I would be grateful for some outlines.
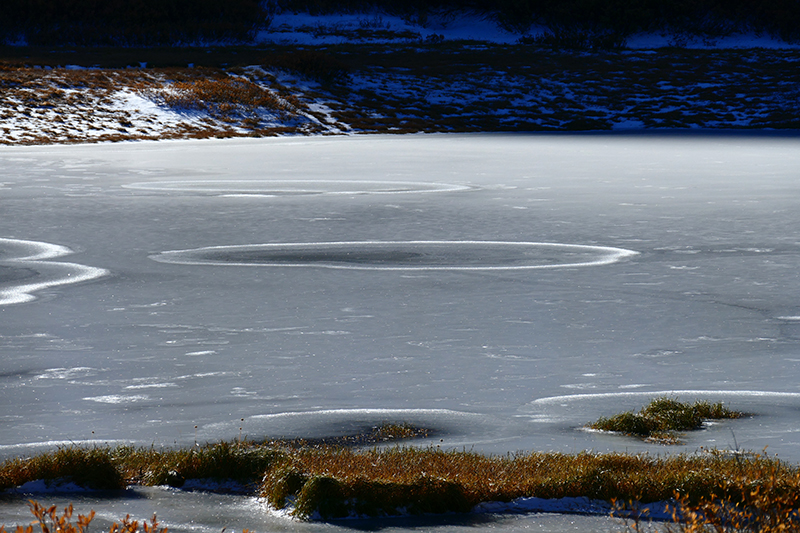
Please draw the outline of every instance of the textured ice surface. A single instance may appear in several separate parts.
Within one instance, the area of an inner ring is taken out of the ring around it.
[[[61,256],[72,254],[72,250],[62,246],[39,242],[0,238],[0,306],[28,302],[35,299],[34,293],[53,287],[88,281],[108,274],[105,269],[64,262],[46,261]]]
[[[800,140],[789,136],[623,135],[425,135],[406,137],[302,138],[0,148],[3,188],[0,197],[0,283],[6,292],[63,259],[45,259],[35,266],[13,263],[13,243],[44,243],[73,251],[70,264],[109,272],[106,276],[41,287],[33,300],[0,306],[0,382],[5,392],[0,420],[0,456],[26,454],[62,443],[128,442],[171,445],[238,437],[324,436],[352,431],[385,421],[409,421],[438,430],[422,443],[500,453],[518,450],[646,450],[656,453],[691,451],[704,447],[764,449],[789,461],[800,461],[800,318],[798,263],[800,256]],[[754,417],[717,424],[687,437],[687,445],[668,448],[579,429],[598,416],[641,407],[653,395],[720,400]],[[535,260],[565,262],[562,252],[616,250],[638,252],[596,264],[550,269],[422,270],[380,268],[387,261],[433,261],[447,265],[489,265],[517,261],[528,245],[519,243],[547,243],[530,249]],[[237,266],[241,258],[263,263],[263,253],[277,249],[295,268]],[[330,259],[368,269],[315,268]],[[299,182],[316,183],[316,194],[296,194]],[[177,251],[188,261],[153,261]],[[422,249],[411,243],[448,243]],[[509,250],[486,242],[516,243]]]
[[[156,261],[179,264],[197,265],[278,267],[282,266],[331,268],[361,270],[424,271],[437,270],[524,270],[606,265],[637,254],[630,250],[607,247],[544,243],[481,241],[359,241],[353,242],[295,243],[211,247],[192,250],[167,251],[150,257]]]

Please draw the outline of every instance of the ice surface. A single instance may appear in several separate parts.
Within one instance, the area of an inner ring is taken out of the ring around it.
[[[798,303],[800,243],[800,139],[778,135],[443,135],[298,138],[1,148],[0,274],[3,290],[12,292],[63,260],[19,253],[20,245],[72,251],[71,264],[107,275],[39,288],[32,300],[0,306],[1,457],[27,454],[63,443],[131,442],[142,445],[181,445],[239,437],[324,436],[345,433],[386,421],[409,421],[436,431],[420,444],[498,453],[520,450],[692,452],[702,447],[770,451],[789,461],[800,461],[800,307]],[[641,407],[652,396],[722,400],[753,417],[716,424],[687,436],[685,445],[670,448],[580,429],[595,418]],[[603,264],[548,269],[440,270],[379,269],[385,259],[413,261],[419,243],[449,243],[420,250],[447,264],[495,264],[532,251],[534,260],[562,261],[566,251],[633,251]],[[209,494],[145,490],[143,498],[103,500],[103,513],[120,519],[122,506],[143,512],[145,500],[171,517],[170,530],[189,531],[188,516],[207,503],[219,511],[202,528],[237,527],[237,503],[226,510]],[[299,243],[317,253],[304,267],[230,266],[239,251],[296,250]],[[153,261],[167,252],[202,254],[223,250],[214,265]],[[349,252],[369,270],[317,268],[321,250],[345,261]],[[512,530],[542,523],[537,516],[468,524]],[[25,511],[23,498],[0,504],[2,516]],[[322,194],[294,194],[295,182],[316,182]],[[266,517],[258,530],[318,528],[304,525],[280,526]],[[486,242],[515,243],[511,256]]]
[[[87,281],[103,276],[108,273],[105,269],[89,267],[73,263],[44,261],[72,253],[70,249],[62,246],[39,242],[0,238],[0,306],[28,302],[35,299],[33,293],[53,287]]]
[[[211,247],[192,250],[167,251],[150,257],[159,262],[193,265],[291,267],[313,267],[362,270],[423,271],[438,270],[520,270],[566,268],[606,265],[637,254],[629,250],[607,247],[544,243],[488,241],[358,241],[354,242],[295,243]]]

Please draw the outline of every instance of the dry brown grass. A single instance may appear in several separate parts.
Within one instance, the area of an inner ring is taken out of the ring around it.
[[[158,485],[179,483],[188,479],[201,479],[234,480],[246,485],[260,480],[264,473],[284,463],[287,450],[310,449],[328,450],[406,440],[429,435],[429,430],[411,425],[385,423],[353,435],[311,439],[269,440],[262,442],[240,440],[195,446],[181,449],[140,448],[127,446],[91,448],[65,447],[33,457],[13,458],[0,463],[0,491],[19,486],[34,480],[59,481],[71,481],[86,488],[107,490],[120,489],[130,484]]]
[[[776,463],[762,469],[758,478],[748,479],[728,493],[714,491],[694,501],[684,495],[676,494],[672,513],[673,523],[665,523],[659,528],[665,533],[792,533],[800,532],[800,475],[797,471],[789,472],[782,471]],[[638,532],[644,530],[644,523],[639,517],[624,519],[628,531]],[[621,505],[622,515],[636,505]]]
[[[799,72],[794,66],[799,52],[768,50],[660,50],[656,52],[567,52],[521,45],[482,46],[446,42],[439,44],[347,45],[301,49],[281,47],[198,50],[82,50],[73,59],[84,64],[125,65],[136,57],[174,66],[77,70],[33,68],[11,60],[0,64],[0,144],[66,143],[168,138],[194,138],[298,134],[512,131],[569,131],[610,129],[617,124],[646,128],[800,128]],[[122,108],[115,99],[124,92],[140,95],[178,113],[162,125],[154,115]],[[63,61],[65,56],[40,49],[36,61]],[[186,68],[188,60],[210,66]]]
[[[59,449],[54,452],[28,458],[17,458],[5,461],[0,466],[0,490],[16,487],[30,481],[68,479],[79,485],[95,489],[120,489],[125,487],[125,480],[108,449],[85,449],[69,447]]]
[[[179,108],[205,110],[216,116],[228,116],[237,112],[254,112],[260,108],[284,113],[293,111],[294,107],[287,102],[283,101],[271,92],[247,79],[225,77],[220,79],[212,79],[202,78],[176,82],[169,86],[162,94],[163,101],[169,106]]]
[[[800,500],[800,469],[765,455],[736,455],[713,451],[701,454],[658,457],[617,453],[596,454],[526,453],[492,456],[463,451],[409,448],[363,449],[364,440],[353,437],[338,440],[245,442],[238,441],[174,450],[121,447],[110,449],[64,449],[32,458],[8,460],[0,466],[0,480],[4,489],[37,479],[71,481],[93,488],[119,488],[131,483],[181,485],[188,479],[237,480],[243,489],[259,493],[278,509],[294,502],[293,514],[299,518],[315,516],[335,518],[354,514],[380,516],[414,513],[466,512],[482,502],[508,502],[521,497],[555,498],[580,497],[609,501],[645,503],[671,501],[679,507],[685,528],[698,524],[741,527],[719,531],[744,531],[742,524],[758,520],[765,524],[788,524],[794,527]],[[374,443],[386,438],[408,438],[418,433],[405,428],[373,432],[367,440]]]
[[[272,78],[255,79],[243,69],[185,68],[77,70],[60,68],[48,69],[8,66],[0,71],[0,116],[9,121],[0,132],[0,144],[28,144],[94,142],[154,139],[254,136],[268,136],[292,133],[318,133],[322,131],[320,116]],[[135,94],[143,98],[144,109],[133,109],[122,102]],[[174,111],[165,123],[163,114],[147,111],[147,101],[158,104],[163,111]]]
[[[320,477],[336,480],[341,498],[355,500],[366,495],[358,489],[373,483],[389,484],[398,487],[414,487],[423,479],[434,479],[456,484],[470,507],[486,501],[509,501],[521,497],[558,498],[569,497],[588,497],[592,499],[649,502],[668,500],[677,495],[690,503],[697,503],[711,494],[730,498],[740,493],[743,487],[755,486],[775,476],[788,486],[800,487],[797,469],[765,456],[744,460],[718,453],[699,456],[652,457],[648,455],[532,453],[492,457],[475,453],[405,448],[401,449],[361,451],[347,449],[333,450],[301,450],[289,453],[283,468],[283,476],[292,474],[294,493],[280,476],[266,476],[260,492],[278,507],[282,507],[289,496],[297,498],[298,514],[304,516],[308,506],[302,505],[304,484]]]

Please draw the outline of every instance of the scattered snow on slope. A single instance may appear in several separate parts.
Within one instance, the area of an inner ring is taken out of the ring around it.
[[[547,28],[533,24],[525,34],[508,30],[489,17],[474,13],[450,14],[435,14],[422,21],[375,12],[316,15],[288,12],[277,14],[268,29],[258,32],[256,43],[269,43],[311,45],[340,44],[350,42],[386,43],[401,42],[475,41],[498,44],[516,44],[524,36],[532,37],[544,33]],[[655,49],[667,47],[677,47],[697,49],[750,48],[786,49],[800,49],[800,43],[788,43],[767,35],[754,32],[743,32],[717,38],[705,38],[682,34],[650,33],[633,35],[626,41],[629,49]]]
[[[505,30],[492,21],[475,14],[467,14],[456,16],[439,15],[430,17],[424,24],[395,16],[383,14],[379,12],[319,15],[285,12],[274,17],[269,29],[258,34],[255,41],[264,43],[269,42],[306,45],[337,44],[349,42],[366,42],[379,43],[448,40],[471,40],[505,44],[513,44],[519,40],[520,35]]]

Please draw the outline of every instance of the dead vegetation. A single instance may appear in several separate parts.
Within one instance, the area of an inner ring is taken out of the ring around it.
[[[174,138],[193,138],[305,134],[515,131],[576,131],[624,128],[643,129],[800,129],[800,71],[794,67],[800,52],[782,50],[679,50],[600,52],[568,52],[523,45],[490,45],[446,42],[435,45],[340,45],[323,49],[240,50],[228,52],[208,51],[214,65],[238,58],[240,66],[75,69],[0,62],[0,144],[66,143]],[[99,51],[86,51],[86,62],[128,62],[132,51],[118,57],[110,50],[105,61]],[[176,63],[170,51],[141,52],[155,63]]]
[[[658,457],[617,453],[603,454],[586,453],[572,454],[534,452],[493,457],[467,452],[401,448],[384,450],[302,450],[291,453],[273,475],[265,477],[260,492],[278,509],[293,500],[295,516],[306,517],[312,509],[327,519],[355,514],[380,515],[397,514],[413,502],[414,494],[428,489],[431,482],[439,483],[440,496],[448,502],[446,510],[459,512],[483,502],[495,501],[508,502],[521,497],[555,498],[580,497],[609,501],[631,501],[646,503],[679,499],[689,506],[701,505],[712,496],[727,501],[737,501],[741,494],[771,479],[779,479],[782,487],[800,487],[797,469],[764,455],[745,459],[718,453]],[[392,510],[388,504],[374,501],[375,495],[393,488],[413,499],[398,503]],[[306,500],[319,503],[310,506]],[[364,502],[347,505],[343,502]]]
[[[34,525],[38,527],[41,533],[86,533],[95,516],[95,511],[91,511],[88,515],[79,515],[73,520],[74,508],[72,504],[66,507],[60,515],[56,506],[46,507],[31,499],[29,503],[31,513],[34,517],[34,522],[26,526],[18,526],[14,529],[14,533],[34,533]],[[109,533],[138,533],[140,529],[140,522],[127,515],[119,522],[114,522],[109,529]],[[167,533],[167,527],[160,527],[155,513],[149,524],[145,519],[141,523],[141,533]],[[11,530],[7,532],[4,526],[0,525],[0,533],[11,533]],[[241,533],[249,533],[247,529]]]
[[[256,135],[261,136],[289,133],[321,133],[325,130],[311,111],[273,78],[250,79],[248,75],[207,68],[109,69],[50,69],[6,66],[0,73],[0,144],[29,144],[93,142],[154,139],[225,137]]]
[[[352,516],[383,516],[455,512],[467,512],[482,502],[509,502],[522,497],[552,498],[581,497],[615,503],[616,513],[633,510],[641,503],[664,502],[674,510],[678,524],[666,525],[668,531],[705,531],[705,526],[717,531],[798,531],[797,511],[800,506],[800,470],[765,454],[731,454],[713,450],[698,454],[661,456],[582,452],[577,454],[531,452],[494,456],[435,448],[372,448],[373,444],[425,434],[425,430],[405,425],[389,425],[349,438],[263,442],[235,441],[174,450],[147,448],[67,448],[35,457],[14,459],[0,464],[0,481],[6,490],[40,478],[55,484],[72,482],[90,488],[107,490],[133,484],[182,486],[190,480],[236,481],[243,491],[263,496],[273,508],[283,509],[297,518],[333,519]]]

